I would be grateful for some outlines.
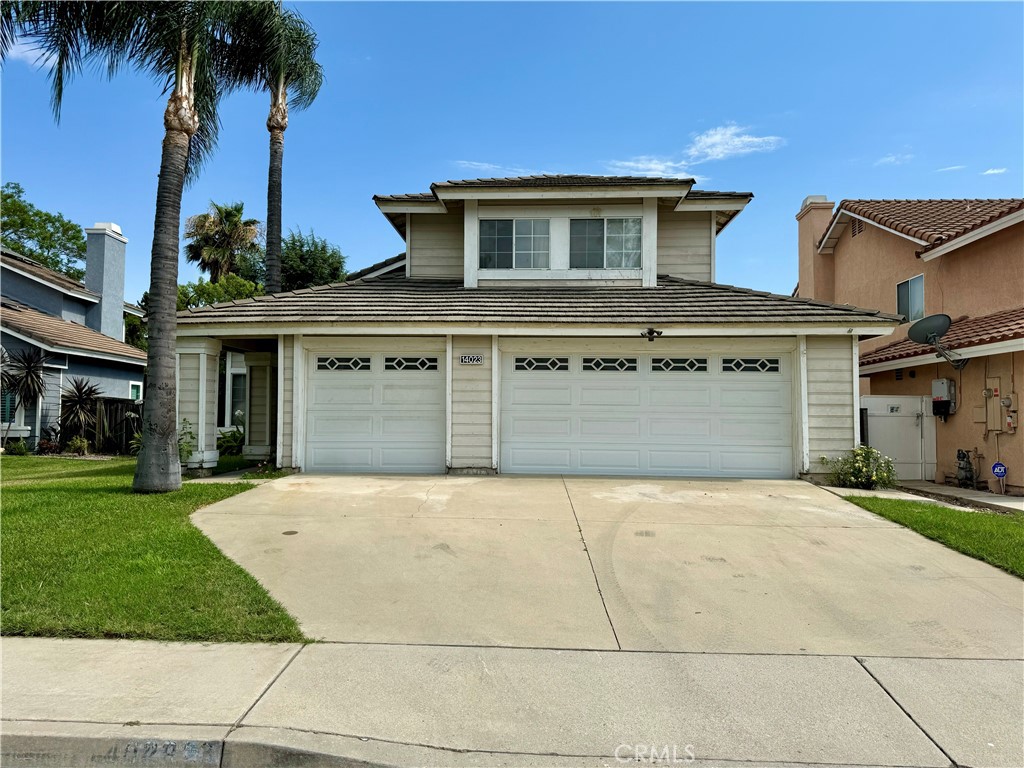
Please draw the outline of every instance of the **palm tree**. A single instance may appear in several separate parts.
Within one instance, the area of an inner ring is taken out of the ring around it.
[[[218,129],[217,106],[222,95],[228,90],[257,83],[261,64],[276,55],[275,31],[279,9],[275,3],[208,0],[129,2],[61,2],[49,1],[22,2],[17,26],[51,61],[51,101],[58,120],[65,84],[87,64],[98,64],[111,76],[126,67],[150,73],[169,95],[163,118],[165,132],[157,190],[150,282],[148,372],[150,383],[142,427],[143,444],[136,467],[134,487],[135,492],[165,492],[181,488],[176,422],[175,335],[181,197],[186,180],[193,180],[215,145]]]
[[[323,80],[322,66],[314,59],[318,43],[315,32],[301,15],[288,10],[282,10],[278,18],[278,36],[281,46],[265,61],[262,75],[264,87],[270,94],[270,109],[266,124],[270,135],[270,156],[268,184],[267,239],[266,247],[267,293],[274,293],[282,289],[281,263],[282,241],[282,181],[284,132],[288,127],[288,108],[299,110],[306,108],[315,100]]]
[[[200,268],[209,274],[211,283],[218,283],[223,275],[234,272],[237,261],[244,255],[253,256],[259,252],[260,221],[253,219],[243,219],[244,204],[239,202],[223,206],[212,201],[209,212],[190,217],[186,220],[185,237],[192,241],[185,246],[186,261],[199,264]]]
[[[49,359],[46,353],[35,347],[27,347],[8,354],[5,349],[0,356],[0,366],[2,366],[2,382],[0,388],[6,392],[11,392],[14,396],[14,412],[25,406],[38,403],[45,393],[46,388],[45,373],[45,366]],[[4,430],[3,440],[6,444],[13,421],[13,417]]]

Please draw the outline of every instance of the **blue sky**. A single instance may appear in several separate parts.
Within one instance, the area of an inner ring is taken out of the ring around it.
[[[718,249],[718,281],[786,294],[796,282],[796,210],[808,193],[841,198],[1012,197],[1024,195],[1024,5],[1017,3],[704,4],[700,3],[306,3],[296,4],[318,30],[327,82],[312,109],[292,114],[285,145],[284,226],[311,229],[341,246],[351,271],[401,251],[404,245],[372,203],[372,194],[425,191],[431,181],[536,172],[694,174],[705,189],[752,191],[756,198],[720,238]],[[88,226],[97,221],[117,221],[130,241],[126,298],[137,299],[147,287],[164,99],[149,78],[124,74],[112,82],[87,72],[68,87],[61,124],[52,119],[46,75],[20,48],[3,68],[0,177],[23,184],[31,201]],[[223,103],[221,144],[199,181],[184,193],[183,214],[201,213],[210,202],[244,201],[248,215],[265,219],[267,161],[266,96],[235,93]],[[196,279],[195,267],[181,263],[181,281]]]

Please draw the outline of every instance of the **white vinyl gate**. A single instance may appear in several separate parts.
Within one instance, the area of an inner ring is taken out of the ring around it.
[[[936,436],[935,417],[931,415],[931,401],[929,397],[905,396],[867,395],[861,397],[861,407],[867,409],[867,444],[893,459],[898,478],[904,480],[934,480],[936,469]]]

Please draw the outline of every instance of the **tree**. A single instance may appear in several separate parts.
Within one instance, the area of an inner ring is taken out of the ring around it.
[[[314,286],[324,285],[345,279],[345,258],[340,249],[323,238],[318,238],[312,230],[307,234],[303,234],[301,230],[291,231],[283,243],[282,256],[282,290],[289,291]]]
[[[258,84],[262,64],[277,55],[278,43],[274,35],[279,10],[276,3],[202,0],[56,2],[52,0],[20,3],[18,27],[51,62],[51,101],[58,120],[65,85],[89,63],[112,75],[127,67],[149,73],[170,93],[163,115],[164,135],[156,199],[148,320],[148,393],[142,428],[142,442],[133,485],[135,492],[165,492],[181,488],[176,419],[175,344],[178,260],[182,193],[186,180],[193,180],[216,143],[218,127],[217,107],[221,96],[230,89]]]
[[[13,393],[15,413],[19,408],[36,403],[44,396],[46,388],[45,367],[49,359],[46,353],[35,347],[27,347],[8,354],[5,349],[0,357],[2,365],[2,379],[0,387],[3,391]],[[13,420],[6,425],[3,438],[6,443]]]
[[[284,132],[287,128],[289,107],[298,111],[307,107],[315,100],[323,81],[322,67],[315,59],[318,43],[315,32],[301,16],[289,10],[281,10],[277,20],[277,34],[281,44],[265,61],[262,73],[264,86],[270,95],[270,109],[266,124],[270,137],[270,156],[268,182],[267,237],[266,260],[266,284],[269,294],[285,289],[282,280],[282,189]]]
[[[196,283],[179,285],[177,311],[218,303],[250,298],[264,294],[262,286],[246,280],[234,274],[229,273],[216,283],[204,281],[201,277]]]
[[[240,202],[224,205],[211,202],[210,210],[206,213],[190,217],[186,220],[185,237],[191,241],[184,247],[187,261],[198,264],[201,270],[209,274],[211,283],[218,283],[223,275],[234,272],[239,258],[246,255],[251,257],[259,253],[260,222],[255,219],[244,219],[244,204]]]
[[[52,269],[80,281],[84,276],[83,262],[86,254],[86,240],[82,227],[59,214],[41,210],[26,200],[24,188],[16,182],[6,182],[0,190],[0,239],[3,245]]]

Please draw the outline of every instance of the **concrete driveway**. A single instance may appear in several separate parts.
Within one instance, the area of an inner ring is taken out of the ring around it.
[[[340,642],[531,647],[565,649],[1016,659],[1024,658],[1024,582],[866,512],[821,489],[799,481],[748,481],[485,477],[297,476],[277,480],[197,512],[192,519],[224,552],[256,576],[314,638]]]

